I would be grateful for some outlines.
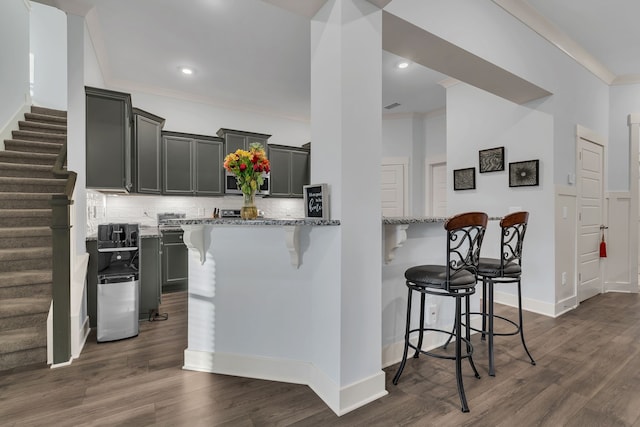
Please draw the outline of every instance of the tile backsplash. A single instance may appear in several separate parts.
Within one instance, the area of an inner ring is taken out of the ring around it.
[[[157,213],[169,212],[184,213],[188,217],[211,217],[214,208],[225,209],[239,209],[242,205],[242,196],[206,197],[138,195],[107,195],[87,189],[87,232],[96,232],[98,224],[113,222],[140,223],[142,225],[157,226]],[[284,198],[256,197],[256,204],[259,210],[262,210],[266,218],[299,218],[304,217],[304,204],[302,199],[288,199]]]

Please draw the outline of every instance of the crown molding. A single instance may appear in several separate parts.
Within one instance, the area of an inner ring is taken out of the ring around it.
[[[617,76],[579,44],[564,33],[550,21],[540,14],[524,0],[491,0],[496,4],[512,15],[566,54],[577,62],[604,82],[609,85],[615,81]]]
[[[444,79],[437,82],[439,85],[446,89],[450,87],[454,86],[460,83],[461,83],[460,80],[450,77],[448,77]]]
[[[640,84],[640,74],[628,74],[626,75],[621,75],[617,77],[616,78],[613,82],[612,85],[625,85]]]

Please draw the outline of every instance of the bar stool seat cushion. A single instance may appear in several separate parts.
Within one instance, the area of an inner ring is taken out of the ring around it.
[[[446,267],[443,265],[422,265],[412,267],[405,271],[405,278],[410,282],[416,285],[421,286],[444,289],[446,286]],[[476,276],[468,270],[461,270],[451,275],[449,287],[452,289],[461,289],[474,287],[476,282]]]
[[[478,268],[478,273],[480,276],[495,277],[499,277],[503,275],[500,269],[501,267],[501,260],[493,258],[480,258]],[[504,265],[504,276],[508,277],[518,277],[521,273],[521,266],[516,262],[509,262]]]

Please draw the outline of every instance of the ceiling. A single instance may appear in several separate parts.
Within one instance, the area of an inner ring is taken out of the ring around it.
[[[322,5],[325,0],[295,0],[229,0],[41,0],[48,4],[83,4],[94,8],[87,14],[87,22],[107,85],[115,89],[135,91],[140,90],[220,105],[268,112],[287,117],[308,120],[310,107],[310,23],[308,15]],[[505,9],[524,4],[528,12],[539,13],[589,54],[614,76],[640,75],[640,56],[638,52],[640,36],[640,1],[629,1],[605,2],[601,0],[509,0],[493,0]],[[402,59],[383,50],[382,73],[383,79],[381,112],[386,113],[430,112],[442,108],[445,102],[445,89],[437,83],[447,77],[414,63],[402,71],[395,66]],[[288,2],[299,8],[304,4],[308,9],[290,11],[274,5]],[[190,77],[179,73],[180,66],[190,66],[196,71]],[[401,104],[390,110],[383,108],[393,103]]]

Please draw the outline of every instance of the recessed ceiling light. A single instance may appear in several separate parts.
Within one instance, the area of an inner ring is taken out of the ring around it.
[[[398,62],[397,68],[401,69],[405,69],[409,66],[409,62],[404,61],[399,63]]]
[[[187,67],[180,67],[180,70],[183,74],[188,75],[192,75],[194,72],[195,71],[191,68]]]

